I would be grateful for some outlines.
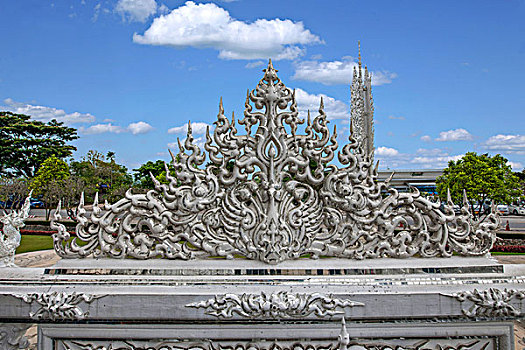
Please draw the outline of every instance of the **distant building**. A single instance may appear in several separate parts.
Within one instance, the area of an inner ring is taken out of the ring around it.
[[[405,169],[401,170],[380,170],[378,173],[378,181],[385,181],[394,171],[394,175],[389,184],[400,191],[408,191],[411,186],[418,188],[423,194],[432,195],[437,195],[436,184],[436,177],[443,175],[443,169]]]

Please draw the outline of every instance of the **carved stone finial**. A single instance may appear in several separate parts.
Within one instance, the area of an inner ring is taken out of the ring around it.
[[[347,331],[346,326],[345,319],[343,316],[341,323],[341,330],[338,338],[339,340],[339,350],[347,350],[347,348],[350,342],[350,337],[348,332]]]

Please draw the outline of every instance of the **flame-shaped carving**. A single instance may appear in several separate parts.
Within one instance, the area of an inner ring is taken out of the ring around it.
[[[64,227],[55,220],[52,224],[59,232],[55,236],[55,249],[61,257],[72,258],[89,256],[132,257],[142,259],[157,257],[189,259],[199,256],[243,257],[274,264],[289,259],[326,256],[360,259],[386,257],[423,257],[450,256],[455,252],[462,255],[482,255],[488,252],[494,241],[498,218],[493,213],[483,225],[474,225],[466,208],[461,216],[454,216],[451,200],[447,201],[444,211],[439,210],[440,203],[433,203],[421,197],[414,187],[410,193],[399,193],[385,183],[377,182],[377,165],[373,166],[370,155],[351,133],[349,141],[337,154],[343,169],[331,164],[337,150],[336,131],[330,132],[322,101],[317,116],[312,119],[308,113],[303,134],[298,134],[298,125],[305,123],[298,115],[294,92],[282,83],[270,61],[263,77],[253,91],[248,92],[244,117],[239,123],[246,131],[239,136],[234,116],[230,119],[225,116],[221,101],[213,135],[207,132],[205,148],[210,162],[203,167],[207,155],[194,143],[190,123],[185,144],[179,143],[179,154],[172,157],[176,173],[171,175],[166,166],[168,184],[162,184],[155,179],[155,189],[145,194],[134,194],[130,191],[117,203],[99,208],[97,198],[89,220],[85,215],[83,197],[80,202],[76,237],[71,242]]]

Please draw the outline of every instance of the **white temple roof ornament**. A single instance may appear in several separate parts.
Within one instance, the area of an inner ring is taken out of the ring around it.
[[[364,75],[363,74],[361,56],[360,41],[358,44],[358,69],[354,67],[351,88],[351,121],[354,127],[354,137],[358,142],[362,143],[364,149],[371,159],[373,159],[374,153],[374,131],[373,120],[374,110],[372,94],[371,76],[365,64]]]
[[[363,143],[355,139],[351,122],[349,142],[338,151],[336,128],[331,134],[321,98],[318,116],[312,119],[308,113],[303,133],[297,128],[306,120],[299,118],[294,92],[282,83],[270,61],[255,89],[248,93],[245,105],[244,118],[239,121],[246,131],[238,136],[234,115],[230,120],[225,115],[221,101],[213,135],[207,130],[205,152],[195,145],[190,123],[184,144],[179,143],[179,153],[173,157],[174,175],[166,168],[168,184],[162,184],[152,177],[156,187],[145,194],[134,194],[130,189],[119,202],[99,208],[97,196],[90,217],[86,216],[83,195],[80,201],[76,236],[72,239],[64,226],[58,222],[60,215],[56,210],[51,226],[59,232],[53,236],[56,253],[65,258],[102,257],[148,259],[152,258],[189,259],[209,257],[242,258],[258,260],[272,264],[303,257],[311,258],[330,257],[357,259],[391,257],[396,258],[419,257],[448,257],[454,254],[469,256],[486,255],[492,246],[498,221],[495,211],[482,223],[473,222],[467,204],[459,216],[455,216],[450,197],[441,212],[439,203],[433,203],[422,197],[415,187],[408,193],[400,193],[385,182],[377,182],[377,169]],[[360,94],[352,111],[362,107],[362,92],[370,87],[370,77],[366,69],[364,82],[353,84]],[[336,154],[342,168],[330,163]],[[207,155],[209,161],[204,167]]]

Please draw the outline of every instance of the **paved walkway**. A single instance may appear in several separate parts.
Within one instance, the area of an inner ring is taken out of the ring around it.
[[[53,250],[42,251],[32,252],[20,254],[15,256],[15,263],[21,267],[48,267],[53,265],[61,259]],[[515,346],[516,350],[525,350],[525,324],[517,321],[515,324]],[[525,264],[525,255],[498,255],[494,257],[501,263],[506,264]],[[29,350],[36,350],[37,334],[36,326],[32,326],[26,333],[26,336],[31,344]]]

